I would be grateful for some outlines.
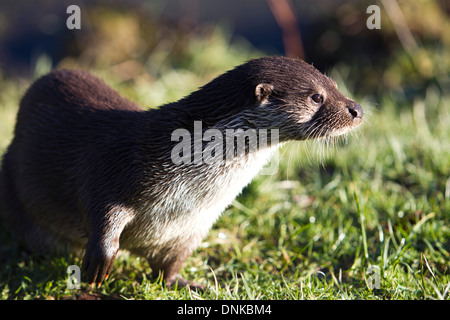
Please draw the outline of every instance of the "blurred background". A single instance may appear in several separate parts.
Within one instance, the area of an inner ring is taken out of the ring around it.
[[[116,0],[112,1],[98,0],[70,1],[52,0],[18,1],[0,1],[0,79],[13,77],[33,78],[53,68],[64,67],[78,67],[105,74],[116,84],[146,85],[173,71],[178,71],[179,77],[170,78],[173,88],[152,87],[163,91],[137,98],[145,98],[147,103],[161,103],[165,99],[178,99],[180,95],[167,95],[163,92],[174,90],[183,95],[214,76],[250,58],[265,55],[283,55],[300,57],[313,64],[321,71],[330,74],[337,66],[342,81],[353,95],[366,97],[378,107],[381,95],[388,91],[397,96],[398,105],[409,105],[416,95],[422,95],[431,84],[441,91],[449,88],[450,54],[450,2],[446,0],[395,1],[293,0],[241,0],[219,1],[197,0]],[[66,12],[67,6],[77,4],[81,10],[81,29],[69,30],[65,24],[70,15]],[[368,29],[366,23],[371,14],[365,12],[370,4],[376,4],[381,10],[381,29]]]

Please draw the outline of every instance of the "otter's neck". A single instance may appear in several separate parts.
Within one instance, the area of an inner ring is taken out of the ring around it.
[[[182,214],[179,210],[187,211],[214,206],[223,210],[258,173],[268,161],[273,153],[277,149],[278,143],[259,143],[271,136],[270,128],[265,130],[250,128],[244,115],[239,112],[233,115],[227,114],[215,119],[208,117],[208,113],[199,113],[200,109],[178,102],[145,113],[145,125],[139,129],[140,139],[149,142],[142,145],[145,171],[152,186],[148,188],[153,193],[171,200],[164,205],[169,207],[167,211]],[[152,177],[157,175],[158,179]]]
[[[216,161],[219,166],[222,160],[230,163],[245,161],[247,157],[253,158],[266,154],[264,150],[279,145],[278,129],[268,128],[254,122],[251,117],[262,110],[257,108],[227,108],[218,103],[208,106],[198,104],[197,100],[189,97],[177,102],[162,106],[158,109],[145,112],[144,121],[138,131],[145,137],[139,137],[139,141],[151,141],[149,153],[153,155],[158,154],[160,160],[170,160],[174,165],[185,164],[211,164]],[[264,119],[264,114],[259,116]]]

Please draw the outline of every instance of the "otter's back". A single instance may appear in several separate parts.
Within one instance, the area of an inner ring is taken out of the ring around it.
[[[143,111],[140,107],[122,97],[114,90],[106,84],[101,79],[81,70],[71,70],[63,69],[61,70],[56,70],[38,79],[28,90],[21,102],[19,114],[23,111],[32,111],[31,108],[38,112],[40,107],[47,103],[47,107],[53,106],[61,111],[74,111],[73,108],[89,110],[116,110]]]

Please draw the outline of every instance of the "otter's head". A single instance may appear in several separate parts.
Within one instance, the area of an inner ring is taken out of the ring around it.
[[[337,88],[336,83],[309,64],[301,60],[283,57],[267,57],[251,60],[218,77],[190,96],[190,114],[193,120],[202,120],[208,127],[253,129],[270,128],[278,128],[280,141],[313,139],[323,137],[331,137],[343,134],[359,126],[363,119],[363,111],[360,105],[342,94]]]
[[[253,60],[241,65],[217,78],[205,86],[197,98],[202,100],[202,104],[208,106],[209,119],[203,119],[215,126],[218,122],[225,125],[233,123],[249,128],[279,128],[280,141],[295,140],[301,140],[341,135],[360,125],[363,119],[363,111],[361,106],[338,91],[336,83],[309,64],[301,60],[282,57],[267,57]],[[211,107],[219,102],[220,106]]]
[[[277,125],[280,129],[280,139],[285,140],[302,140],[323,137],[337,136],[346,133],[361,124],[363,119],[363,110],[361,106],[341,93],[338,89],[335,82],[304,61],[281,57],[272,57],[254,60],[247,63],[247,67],[254,75],[252,80],[255,92],[256,108],[262,109],[260,115],[270,120],[273,127],[274,121],[278,119]]]

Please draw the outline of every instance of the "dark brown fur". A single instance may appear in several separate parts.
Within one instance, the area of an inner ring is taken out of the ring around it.
[[[339,134],[359,125],[362,119],[362,108],[337,90],[334,82],[303,61],[279,57],[269,57],[250,61],[222,75],[184,99],[147,112],[122,97],[102,81],[86,72],[65,70],[54,71],[36,81],[28,90],[20,104],[14,138],[3,158],[0,176],[0,213],[29,248],[41,254],[64,249],[85,250],[83,269],[88,281],[100,283],[109,274],[119,246],[147,258],[154,272],[162,271],[169,286],[178,280],[182,286],[188,283],[178,277],[178,272],[184,261],[200,243],[217,216],[251,179],[242,179],[238,176],[253,166],[252,157],[248,153],[227,168],[223,165],[174,164],[170,157],[171,151],[177,143],[171,140],[171,132],[182,127],[192,132],[194,121],[202,121],[203,129],[216,128],[223,132],[228,128],[279,128],[280,141],[299,140]],[[317,104],[312,97],[315,93],[321,95],[323,102]],[[203,211],[211,207],[211,218]],[[228,203],[222,202],[224,196]]]

